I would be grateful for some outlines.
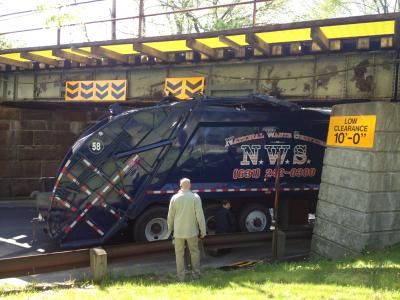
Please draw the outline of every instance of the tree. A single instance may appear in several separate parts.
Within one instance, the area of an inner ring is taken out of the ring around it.
[[[0,35],[0,50],[7,49],[9,49],[17,46],[17,43],[14,41],[10,40],[7,36],[3,35]],[[4,2],[5,1],[0,1],[0,7]]]
[[[399,11],[399,7],[400,3],[399,4],[397,0],[396,1],[392,0],[361,0],[357,1],[352,1],[354,2],[346,1],[361,9],[365,13],[367,14],[372,13],[385,14],[393,12]]]
[[[70,1],[66,0],[60,0],[52,2],[49,6],[48,1],[47,1],[42,4],[39,4],[36,9],[38,13],[44,17],[44,22],[46,27],[56,27],[58,31],[57,38],[57,42],[60,43],[61,28],[65,25],[73,22],[77,23],[80,19],[79,14],[79,10],[75,7],[70,6]],[[90,41],[88,34],[86,25],[82,22],[81,27],[74,31],[83,29],[84,34],[87,41]],[[77,4],[76,0],[72,3]]]
[[[311,1],[307,1],[306,5],[307,9],[305,13],[294,16],[294,19],[300,20],[313,19],[321,19],[342,16],[347,16],[371,14],[383,14],[400,11],[400,0],[321,0],[313,0]]]
[[[247,27],[252,25],[253,21],[253,4],[249,5],[242,5],[208,9],[210,10],[192,11],[187,11],[168,15],[171,32],[178,34],[194,32],[214,31],[227,29]],[[229,2],[221,0],[208,0],[204,1],[194,0],[159,0],[160,6],[166,11],[172,11],[176,12],[182,10],[199,7],[215,6],[228,3],[237,4],[241,2],[240,0],[233,0]],[[263,23],[270,23],[274,22],[274,18],[264,17],[270,14],[275,14],[279,11],[284,11],[288,0],[277,0],[273,1],[267,1],[257,4],[257,15]]]
[[[0,36],[0,47],[1,51],[3,49],[8,49],[13,48],[13,43],[3,36]]]

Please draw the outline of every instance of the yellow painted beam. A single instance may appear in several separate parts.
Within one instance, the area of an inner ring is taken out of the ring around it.
[[[92,66],[95,66],[96,64],[96,60],[92,58],[87,57],[77,54],[71,53],[73,52],[68,52],[61,50],[53,50],[52,53],[52,55],[66,59],[76,62]]]
[[[90,47],[87,51],[80,48],[71,48],[71,51],[74,53],[81,54],[79,55],[85,56],[91,58],[102,60],[103,58],[102,56],[96,55],[90,51]]]
[[[326,36],[322,31],[320,27],[313,27],[311,30],[311,37],[314,43],[315,42],[319,47],[319,48],[323,50],[324,51],[328,51],[329,49],[329,40]]]
[[[186,46],[186,40],[173,40],[171,41],[150,42],[142,43],[145,45],[160,51],[163,52],[182,52],[191,51],[191,49]]]
[[[220,41],[228,46],[234,50],[236,57],[244,57],[245,55],[245,47],[237,43],[223,35],[221,35],[218,37]]]
[[[302,41],[307,41],[311,40],[310,33],[311,29],[309,28],[301,28],[297,29],[281,30],[276,31],[260,32],[256,34],[257,36],[265,42],[269,44],[282,43],[286,43]]]
[[[163,61],[169,61],[169,57],[167,53],[159,51],[159,50],[153,48],[141,43],[134,43],[133,45],[133,49],[143,54],[157,58]]]
[[[20,55],[20,57],[25,59],[38,62],[57,67],[62,67],[64,66],[63,61],[42,56],[33,53],[27,52],[22,52]]]
[[[385,21],[371,22],[351,24],[338,25],[326,26],[322,26],[321,29],[326,36],[330,39],[354,38],[357,37],[378,36],[389,35],[393,35],[395,30],[395,20],[391,21]]]
[[[91,53],[93,53],[95,55],[108,58],[124,63],[132,63],[133,61],[133,55],[126,55],[115,52],[99,46],[94,46],[92,47],[91,48]]]
[[[188,38],[186,41],[186,46],[192,49],[193,50],[205,55],[209,57],[210,58],[214,59],[218,58],[218,54],[216,50],[217,49],[211,48],[192,38]]]
[[[269,55],[271,52],[271,48],[269,44],[260,38],[260,37],[253,33],[249,33],[247,34],[246,35],[246,42],[253,47],[253,49],[257,50],[264,54],[265,55]]]
[[[0,64],[3,64],[10,65],[26,69],[32,68],[33,66],[32,62],[16,60],[2,56],[0,56]]]

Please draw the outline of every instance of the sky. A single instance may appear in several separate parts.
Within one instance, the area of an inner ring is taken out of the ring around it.
[[[0,34],[2,33],[30,28],[43,28],[50,24],[45,22],[53,15],[57,13],[57,9],[50,9],[59,3],[85,2],[89,0],[0,0]],[[62,29],[61,40],[62,44],[77,42],[94,41],[105,40],[111,39],[111,22],[105,23],[86,25],[87,36],[81,25]],[[75,16],[73,19],[64,21],[68,23],[80,23],[97,20],[105,20],[110,18],[111,0],[106,0],[98,2],[79,5],[63,9],[62,13]],[[40,46],[56,44],[57,30],[54,28],[21,33],[8,34],[3,36],[8,40],[10,40],[14,47]],[[286,23],[293,20],[293,15],[299,15],[304,14],[312,8],[311,3],[315,6],[315,1],[307,1],[291,0],[290,9],[295,14],[289,14],[284,11],[267,19],[268,16],[259,16],[259,20],[271,23]],[[169,34],[173,33],[167,17],[163,16],[146,18],[146,36],[152,36]],[[138,26],[138,21],[137,20],[126,20],[117,22],[117,38],[132,38],[137,34]],[[138,0],[117,0],[117,18],[124,17],[134,16],[138,15]],[[158,0],[145,0],[145,14],[153,13],[163,11],[160,6]],[[19,11],[35,9],[43,5],[47,8],[40,12],[9,16],[1,16],[2,15]],[[221,3],[232,3],[232,0],[222,0]],[[199,16],[206,13],[205,11],[195,13]],[[245,6],[241,6],[236,9],[243,9]],[[249,10],[252,7],[247,6]]]

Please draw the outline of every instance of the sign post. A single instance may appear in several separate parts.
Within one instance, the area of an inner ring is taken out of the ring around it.
[[[276,164],[275,181],[275,188],[274,211],[274,215],[275,225],[273,233],[272,242],[272,260],[275,261],[280,260],[284,258],[285,246],[285,233],[279,229],[278,211],[279,205],[280,180],[280,170],[282,153],[279,150]]]

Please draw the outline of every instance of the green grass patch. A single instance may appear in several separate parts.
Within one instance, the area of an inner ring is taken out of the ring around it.
[[[115,276],[105,279],[99,284],[94,284],[90,281],[73,283],[71,288],[59,288],[44,290],[38,285],[31,285],[21,292],[7,292],[8,287],[0,287],[0,299],[77,299],[81,300],[118,299],[225,299],[351,299],[400,299],[400,244],[387,250],[371,253],[367,253],[362,256],[335,262],[323,260],[314,262],[301,262],[270,264],[259,264],[252,268],[244,270],[224,271],[213,269],[205,270],[200,280],[183,283],[177,283],[174,274],[152,274],[127,278]]]

